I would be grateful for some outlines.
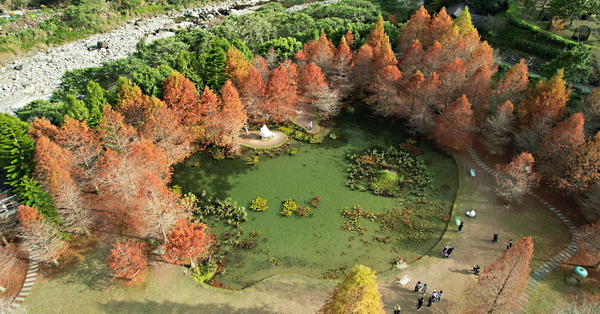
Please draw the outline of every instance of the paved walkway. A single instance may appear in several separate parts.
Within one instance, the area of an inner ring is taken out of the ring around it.
[[[36,256],[35,256],[30,253],[29,256],[29,268],[23,285],[19,294],[12,301],[10,305],[9,312],[12,312],[16,310],[29,294],[36,280],[39,267]]]
[[[549,203],[540,196],[533,192],[527,193],[550,210],[567,226],[571,233],[571,241],[567,248],[560,252],[553,258],[547,261],[536,269],[533,272],[529,279],[528,286],[525,292],[525,295],[521,297],[523,304],[520,311],[525,312],[527,307],[528,302],[531,295],[535,290],[540,282],[545,279],[546,275],[571,257],[579,249],[579,245],[575,241],[580,237],[573,232],[577,229],[570,220],[566,218],[564,214]],[[479,167],[485,171],[495,176],[498,173],[487,166],[482,161],[477,155],[475,151],[470,147],[468,149],[468,153]]]

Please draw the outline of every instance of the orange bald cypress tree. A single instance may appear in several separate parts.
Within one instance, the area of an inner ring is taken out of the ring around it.
[[[422,5],[411,17],[402,30],[401,36],[398,41],[398,44],[401,51],[405,51],[406,47],[416,40],[420,40],[429,26],[429,24],[431,21],[431,16]]]
[[[504,153],[504,147],[511,143],[511,131],[514,125],[514,106],[511,101],[507,101],[498,107],[495,113],[487,117],[483,125],[483,142],[488,150],[494,150],[500,153]]]
[[[421,43],[422,42],[425,49],[429,48],[435,41],[438,41],[444,46],[450,42],[445,37],[448,33],[453,27],[453,22],[451,17],[446,12],[445,8],[442,8],[439,12],[434,15],[429,25],[425,30],[421,39]]]
[[[136,242],[131,239],[125,239],[112,244],[112,248],[107,258],[107,264],[113,272],[113,277],[119,279],[123,279],[130,285],[135,285],[141,282],[144,274],[148,268],[148,261],[146,252],[147,246],[142,242]]]
[[[374,59],[373,48],[369,45],[362,45],[353,59],[352,68],[352,82],[354,82],[354,87],[357,91],[361,92],[365,92],[372,81],[373,70],[371,65]]]
[[[227,59],[225,67],[228,75],[233,82],[235,86],[239,87],[249,73],[249,70],[252,65],[250,61],[246,59],[243,53],[238,50],[235,46],[231,46],[231,47],[227,52]]]
[[[266,117],[264,107],[264,100],[266,88],[265,82],[259,72],[253,66],[248,69],[248,74],[243,82],[239,85],[238,90],[242,101],[247,111],[248,118],[253,121],[264,121]]]
[[[190,143],[202,136],[202,131],[200,126],[186,128],[178,122],[179,117],[175,114],[173,110],[163,105],[155,110],[142,127],[140,134],[144,137],[150,140],[166,154],[168,160],[172,164],[182,161],[191,154],[193,150]]]
[[[331,78],[331,82],[333,86],[339,90],[342,95],[347,95],[351,88],[351,83],[349,82],[351,74],[351,67],[352,63],[353,55],[346,41],[346,37],[342,37],[333,60],[333,68]]]
[[[221,91],[221,96],[222,110],[218,113],[218,118],[222,127],[221,132],[221,137],[219,140],[220,145],[227,147],[231,154],[239,154],[239,141],[238,143],[239,134],[248,119],[245,109],[241,101],[237,90],[229,79],[224,85]]]
[[[473,136],[474,123],[472,118],[473,114],[470,103],[465,95],[463,95],[447,106],[446,110],[437,118],[431,134],[434,141],[438,144],[442,146],[460,150],[470,146]]]
[[[390,42],[388,37],[384,31],[383,18],[379,16],[372,29],[365,43],[366,44],[371,46],[373,51],[373,71],[376,72],[385,67],[391,65],[396,66],[398,62],[392,50]]]
[[[393,111],[400,102],[399,92],[399,88],[401,84],[402,76],[400,71],[396,66],[390,65],[381,69],[375,74],[373,82],[369,88],[371,95],[367,98],[367,102],[372,108],[375,113],[382,116],[387,116]]]
[[[99,127],[99,134],[104,144],[104,146],[112,150],[120,152],[128,152],[130,147],[131,142],[137,138],[137,132],[135,128],[125,122],[125,117],[117,111],[113,110],[110,105],[106,105],[103,111],[103,120]]]
[[[494,87],[492,92],[494,105],[496,105],[508,100],[515,104],[519,104],[526,90],[529,83],[528,67],[524,59],[521,59],[519,63],[516,64],[507,71],[506,72]]]
[[[566,169],[562,176],[556,179],[555,186],[569,193],[575,194],[588,191],[591,187],[600,182],[600,131],[593,137],[588,139],[585,144],[579,146],[574,153],[567,156]]]
[[[427,77],[433,73],[436,73],[440,71],[440,67],[444,64],[446,57],[444,54],[441,44],[439,42],[435,41],[426,51],[422,56],[422,59],[418,62],[419,67],[423,74]]]
[[[453,62],[446,64],[442,65],[439,72],[441,84],[441,95],[440,102],[443,108],[452,101],[460,96],[460,95],[463,90],[463,85],[466,80],[466,67],[464,63],[461,59],[457,58]]]
[[[496,181],[496,193],[500,196],[504,198],[509,202],[515,200],[520,203],[522,197],[538,184],[540,177],[533,169],[535,161],[534,157],[530,153],[524,152],[517,156],[513,157],[511,162],[506,165],[496,165],[496,174],[494,174]]]
[[[270,74],[266,92],[266,111],[269,115],[269,120],[278,122],[282,122],[288,119],[291,115],[298,102],[297,85],[297,72],[295,64],[288,60],[288,61],[282,63]]]
[[[577,151],[578,147],[585,143],[584,122],[584,117],[582,113],[575,113],[566,120],[559,123],[544,136],[539,152],[537,152],[540,169],[544,174],[550,178],[554,178],[564,174],[566,165],[568,158],[564,158],[571,155]]]
[[[185,264],[190,263],[191,267],[194,267],[194,262],[198,257],[206,252],[215,242],[214,236],[211,234],[207,225],[189,221],[185,218],[181,218],[176,225],[168,237],[168,241],[166,247],[166,257],[169,262],[177,264]]]
[[[495,262],[484,268],[480,275],[477,279],[477,283],[471,286],[466,292],[467,301],[469,305],[467,313],[485,313],[500,312],[505,313],[518,312],[522,306],[521,298],[523,297],[528,283],[530,268],[530,263],[533,256],[533,241],[531,237],[526,237],[520,239]]]
[[[336,288],[332,293],[330,297],[318,312],[323,314],[344,313],[371,313],[375,314],[380,313],[385,313],[381,298],[381,294],[378,289],[375,272],[363,265],[356,265],[352,270]]]
[[[201,115],[198,104],[198,93],[194,83],[185,77],[180,73],[174,72],[169,76],[167,77],[163,83],[163,93],[162,98],[167,107],[171,108],[178,117],[178,121],[185,126],[190,126],[197,125],[201,119]]]
[[[416,39],[406,47],[399,62],[398,66],[401,71],[406,74],[411,75],[417,72],[421,68],[422,64],[420,62],[424,55],[423,47],[419,40]]]
[[[543,123],[551,125],[563,119],[566,113],[566,104],[569,99],[570,90],[566,85],[564,78],[564,71],[560,70],[553,78],[543,80],[537,84],[535,88],[528,98],[521,102],[518,108],[518,112],[520,124],[524,126],[530,126],[535,123]]]
[[[487,111],[489,107],[490,81],[493,73],[488,66],[481,66],[469,77],[465,80],[462,90],[463,92],[471,102],[473,106],[475,120],[479,126],[484,120],[487,114]]]
[[[205,88],[200,100],[200,105],[202,112],[204,124],[204,139],[206,144],[215,144],[218,142],[220,134],[220,123],[218,118],[218,114],[220,110],[222,105],[219,98],[217,96],[207,85]]]
[[[58,265],[58,259],[66,247],[59,232],[54,228],[53,223],[43,218],[36,208],[31,207],[24,205],[19,205],[17,209],[17,218],[19,222],[18,229],[18,236],[22,241],[21,246],[29,250],[30,258],[37,261]]]
[[[306,61],[313,62],[322,69],[322,70],[328,77],[332,74],[333,66],[333,59],[335,52],[335,47],[331,41],[327,37],[323,32],[317,40],[304,45],[303,50],[306,55]]]

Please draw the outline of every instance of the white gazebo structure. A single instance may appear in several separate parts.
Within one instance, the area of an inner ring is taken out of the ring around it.
[[[271,132],[266,125],[263,125],[260,130],[260,134],[263,139],[266,138],[273,138],[275,137],[275,133]]]

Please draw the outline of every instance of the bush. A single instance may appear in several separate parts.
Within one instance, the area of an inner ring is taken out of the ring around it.
[[[256,199],[252,201],[252,205],[249,207],[253,210],[258,211],[263,211],[267,209],[267,200],[260,197],[257,197]]]
[[[291,199],[285,199],[284,203],[283,204],[282,211],[279,213],[284,216],[291,216],[293,213],[294,212],[298,210],[299,206],[296,202]]]
[[[290,155],[296,155],[298,151],[298,149],[296,148],[289,148],[288,150],[287,148],[287,153]]]

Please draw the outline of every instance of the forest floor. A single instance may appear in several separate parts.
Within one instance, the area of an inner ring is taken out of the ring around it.
[[[515,243],[520,237],[532,236],[535,244],[532,270],[552,257],[570,243],[570,234],[565,225],[543,205],[527,195],[521,204],[514,204],[508,208],[494,194],[494,178],[479,168],[467,152],[457,152],[455,157],[459,165],[461,183],[455,203],[455,211],[448,228],[432,251],[421,257],[404,257],[410,266],[402,270],[395,269],[378,274],[379,286],[387,312],[392,312],[394,305],[399,304],[405,312],[414,312],[419,295],[412,291],[417,280],[429,285],[427,296],[434,290],[444,290],[444,296],[441,302],[420,310],[426,313],[442,313],[461,312],[465,309],[464,290],[476,280],[470,271],[475,263],[483,268],[500,257],[506,248],[506,242],[511,238]],[[91,264],[104,264],[100,255],[86,257],[77,270],[68,270],[57,276],[41,276],[23,306],[34,313],[42,310],[46,313],[62,313],[66,312],[111,313],[195,313],[199,312],[222,313],[313,313],[321,307],[338,281],[303,278],[292,275],[274,276],[241,291],[226,290],[200,285],[189,276],[184,274],[184,268],[160,262],[154,262],[147,280],[141,286],[124,288],[96,270],[90,271]],[[486,157],[481,147],[474,146],[477,153],[488,166],[506,162],[509,157],[493,155]],[[553,205],[566,214],[570,213],[569,203],[556,199]],[[441,252],[444,246],[454,246],[455,250],[449,259],[441,258]],[[465,222],[464,233],[457,233],[454,221],[455,215]],[[564,291],[564,285],[554,284],[550,286],[539,285],[548,292]],[[406,275],[412,279],[404,287],[397,282]],[[465,212],[472,209],[477,210],[477,216],[473,218],[466,217]],[[500,240],[496,245],[491,242],[493,233],[499,233]],[[470,169],[476,169],[477,177],[472,179],[468,173]],[[65,302],[65,295],[69,298],[69,302]]]

